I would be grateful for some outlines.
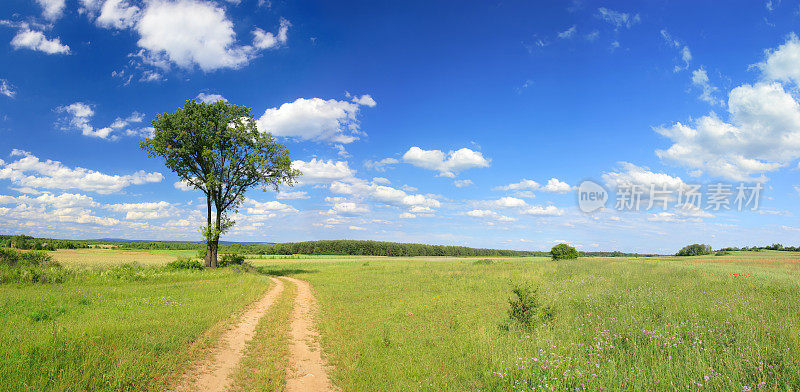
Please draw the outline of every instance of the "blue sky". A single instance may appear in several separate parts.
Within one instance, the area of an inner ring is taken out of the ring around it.
[[[156,113],[174,111],[187,99],[228,101],[251,108],[261,130],[272,132],[290,149],[295,165],[305,173],[299,185],[277,193],[253,190],[235,217],[238,226],[224,239],[273,242],[349,238],[519,249],[549,249],[555,242],[568,242],[584,250],[671,252],[690,242],[706,242],[716,247],[779,243],[797,245],[799,225],[800,91],[800,7],[797,2],[643,2],[470,2],[454,7],[453,2],[294,2],[258,0],[10,0],[0,3],[0,232],[69,238],[197,239],[203,215],[199,191],[186,190],[160,160],[147,158],[138,146]],[[657,186],[676,190],[688,184],[763,184],[758,210],[690,208],[673,203],[668,209],[615,210],[617,185]],[[589,214],[579,211],[575,188],[588,179],[611,190],[606,208]]]

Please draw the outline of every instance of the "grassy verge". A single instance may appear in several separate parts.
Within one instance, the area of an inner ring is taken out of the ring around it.
[[[278,301],[271,307],[269,312],[261,319],[257,328],[256,334],[249,344],[246,352],[234,376],[234,391],[267,391],[278,392],[284,390],[286,377],[285,371],[288,364],[288,346],[290,319],[296,294],[296,287],[292,282],[284,281],[284,289]]]
[[[182,365],[205,346],[203,340],[214,340],[214,327],[262,295],[270,284],[267,277],[228,270],[194,272],[190,271],[172,271],[128,265],[114,268],[79,272],[62,284],[0,284],[0,391],[161,391],[181,373]]]
[[[321,306],[319,326],[325,350],[334,368],[334,382],[347,391],[373,390],[390,391],[413,390],[459,391],[470,390],[516,391],[553,390],[704,390],[727,391],[763,390],[800,391],[800,262],[795,254],[771,252],[757,255],[746,253],[702,258],[588,258],[555,263],[541,259],[497,259],[492,263],[476,263],[472,260],[435,262],[404,260],[334,263],[317,262],[262,264],[266,270],[287,270],[313,283]],[[510,289],[521,283],[537,287],[541,303],[554,309],[554,319],[537,322],[529,328],[507,328]]]

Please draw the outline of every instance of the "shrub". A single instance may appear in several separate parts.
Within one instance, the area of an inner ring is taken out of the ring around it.
[[[149,275],[153,275],[154,269],[152,268],[145,268],[137,263],[129,263],[118,265],[102,271],[100,275],[105,278],[126,281],[142,281],[147,279]]]
[[[51,256],[42,251],[30,252],[22,252],[11,249],[0,249],[0,283],[9,283],[13,282],[22,283],[62,283],[70,276],[70,272],[62,268],[57,262],[53,261]]]
[[[167,268],[175,269],[198,270],[203,270],[205,267],[201,261],[180,256],[177,259],[171,262],[166,265]]]
[[[516,323],[526,328],[530,328],[540,321],[547,321],[552,320],[555,316],[555,309],[550,306],[543,306],[539,303],[537,290],[526,286],[517,286],[512,291],[516,298],[509,299],[509,317],[513,323]]]
[[[716,252],[715,251],[715,256],[723,256],[730,255],[731,253],[731,252],[724,250],[720,250]]]
[[[495,261],[491,259],[480,259],[473,262],[474,265],[490,265],[494,263]]]
[[[578,257],[579,255],[576,249],[564,243],[553,246],[550,253],[553,260],[574,259]]]
[[[232,265],[240,265],[244,264],[245,259],[243,255],[237,254],[223,254],[219,260],[217,266],[220,267],[226,267]]]
[[[683,247],[675,256],[688,256],[707,255],[712,253],[712,249],[710,245],[702,244],[694,244]]]

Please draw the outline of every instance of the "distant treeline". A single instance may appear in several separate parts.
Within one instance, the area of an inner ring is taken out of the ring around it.
[[[319,255],[360,255],[383,256],[546,256],[548,252],[532,251],[522,251],[472,248],[460,246],[432,245],[358,240],[321,240],[314,241],[274,244],[220,244],[220,253],[235,253],[269,255],[287,255],[296,254]],[[203,249],[205,245],[201,243],[143,242],[117,242],[111,241],[106,243],[126,249],[159,249],[184,250]]]
[[[763,246],[741,247],[743,248],[733,247],[721,248],[720,251],[753,251],[770,250],[785,251],[796,252],[800,252],[800,246],[784,246],[781,244],[777,243],[767,246]]]
[[[39,238],[23,235],[0,235],[0,247],[7,248],[14,248],[24,250],[48,250],[52,251],[58,249],[72,249],[85,248],[89,247],[90,241],[77,240],[65,240],[57,239]]]
[[[275,244],[230,243],[220,244],[219,252],[223,254],[230,253],[268,255],[290,255],[295,254],[318,255],[354,255],[377,256],[452,256],[456,257],[471,256],[497,257],[504,256],[532,256],[549,257],[550,253],[546,251],[526,251],[474,248],[459,246],[435,245],[359,240],[320,240],[311,241]],[[118,249],[137,250],[205,250],[205,244],[200,242],[99,240],[70,240],[39,238],[22,235],[0,235],[0,247],[37,250],[74,249],[109,245]],[[616,252],[580,252],[581,257],[621,257],[654,256],[656,255]]]

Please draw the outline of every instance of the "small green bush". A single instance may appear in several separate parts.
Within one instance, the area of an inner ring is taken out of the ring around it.
[[[712,249],[710,245],[702,244],[694,244],[683,247],[675,256],[689,256],[708,255],[712,253]]]
[[[118,265],[107,269],[99,273],[101,277],[109,279],[125,281],[144,281],[150,276],[154,274],[155,270],[154,268],[146,268],[137,263],[129,263]]]
[[[175,260],[167,264],[166,267],[172,269],[200,270],[202,270],[205,268],[204,263],[198,260],[184,257],[180,256]]]
[[[223,254],[219,259],[217,265],[219,267],[225,267],[233,265],[240,265],[244,264],[245,259],[243,255],[237,254]]]
[[[495,261],[491,259],[480,259],[473,262],[474,265],[490,265],[494,263],[495,263]]]
[[[718,250],[720,251],[715,252],[715,256],[724,256],[732,254],[730,253],[732,252],[722,250]]]
[[[578,258],[579,255],[577,251],[574,247],[562,243],[554,246],[551,250],[550,254],[553,260],[574,259]]]
[[[531,328],[538,322],[551,320],[555,318],[555,309],[550,306],[542,306],[539,301],[537,290],[527,286],[517,286],[512,291],[515,297],[509,300],[509,317],[512,323],[518,324],[526,328]]]

